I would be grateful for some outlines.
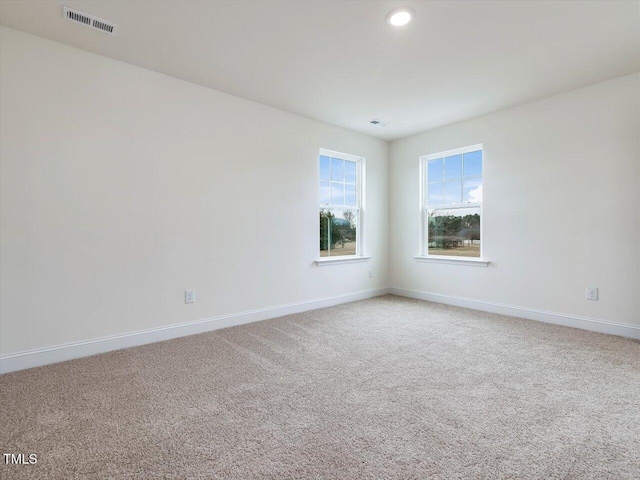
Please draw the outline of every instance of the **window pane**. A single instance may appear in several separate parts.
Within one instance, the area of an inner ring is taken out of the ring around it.
[[[438,206],[443,204],[444,192],[444,183],[438,183],[428,184],[428,206]]]
[[[345,162],[345,182],[348,183],[355,184],[356,182],[356,175],[357,167],[356,162],[346,161]]]
[[[330,204],[330,197],[331,191],[330,186],[330,182],[321,180],[320,183],[319,191],[320,195],[320,204]]]
[[[357,211],[352,209],[333,209],[329,210],[320,210],[320,257],[335,256],[356,255],[357,235]]]
[[[463,182],[463,203],[482,203],[482,178],[472,178],[470,179],[465,179]]]
[[[436,160],[432,160],[428,162],[428,182],[438,182],[443,180],[443,159],[438,159]]]
[[[468,153],[464,153],[464,175],[465,177],[469,176],[482,175],[482,150]]]
[[[445,180],[451,180],[457,178],[461,178],[462,166],[462,155],[454,155],[456,156],[446,157],[445,160]]]
[[[344,180],[344,160],[333,158],[331,158],[331,180],[343,182]]]
[[[323,180],[330,180],[330,157],[320,155],[320,179]]]
[[[356,186],[354,185],[346,184],[345,187],[345,205],[352,206],[356,206]]]
[[[460,181],[456,180],[457,181],[445,182],[445,204],[457,204],[461,203],[462,193],[462,185]]]
[[[481,241],[480,218],[480,206],[471,208],[432,210],[428,210],[428,222],[427,245],[429,255],[441,255],[479,258]]]
[[[321,208],[319,217],[320,233],[320,257],[324,257],[329,256],[329,245],[330,211]]]
[[[331,182],[331,204],[336,205],[344,205],[344,183],[339,183]]]

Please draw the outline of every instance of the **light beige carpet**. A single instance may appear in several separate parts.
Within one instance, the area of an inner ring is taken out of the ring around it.
[[[38,453],[36,466],[0,466],[1,478],[239,478],[333,478],[337,479],[426,478],[609,478],[640,478],[640,342],[621,338],[392,296],[373,299],[1,376],[0,448],[4,452]]]

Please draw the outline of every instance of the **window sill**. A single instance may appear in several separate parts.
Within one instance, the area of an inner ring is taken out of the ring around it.
[[[344,257],[328,257],[316,259],[315,262],[317,266],[326,266],[343,264],[354,263],[366,262],[372,257],[366,256],[346,256]]]
[[[485,267],[489,265],[490,261],[481,259],[467,258],[454,257],[442,256],[438,257],[434,256],[416,256],[415,259],[420,262],[462,265]]]

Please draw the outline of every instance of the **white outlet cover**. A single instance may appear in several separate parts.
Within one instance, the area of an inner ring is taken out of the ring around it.
[[[195,290],[185,290],[185,303],[195,303]]]
[[[598,288],[596,287],[587,287],[586,298],[589,300],[598,300]]]

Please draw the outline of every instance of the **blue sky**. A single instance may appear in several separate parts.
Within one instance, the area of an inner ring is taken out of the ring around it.
[[[435,206],[439,205],[472,202],[480,202],[482,198],[482,150],[471,152],[428,161],[427,173],[428,205]]]
[[[428,180],[428,204],[432,206],[472,202],[476,203],[482,201],[482,150],[442,158],[429,161],[427,170]],[[337,158],[321,155],[319,159],[320,183],[320,204],[326,204],[352,206],[356,206],[356,189],[357,167],[356,163]]]
[[[357,167],[355,162],[340,159],[321,155],[320,158],[320,204],[326,204],[339,205],[356,206],[356,189]]]

